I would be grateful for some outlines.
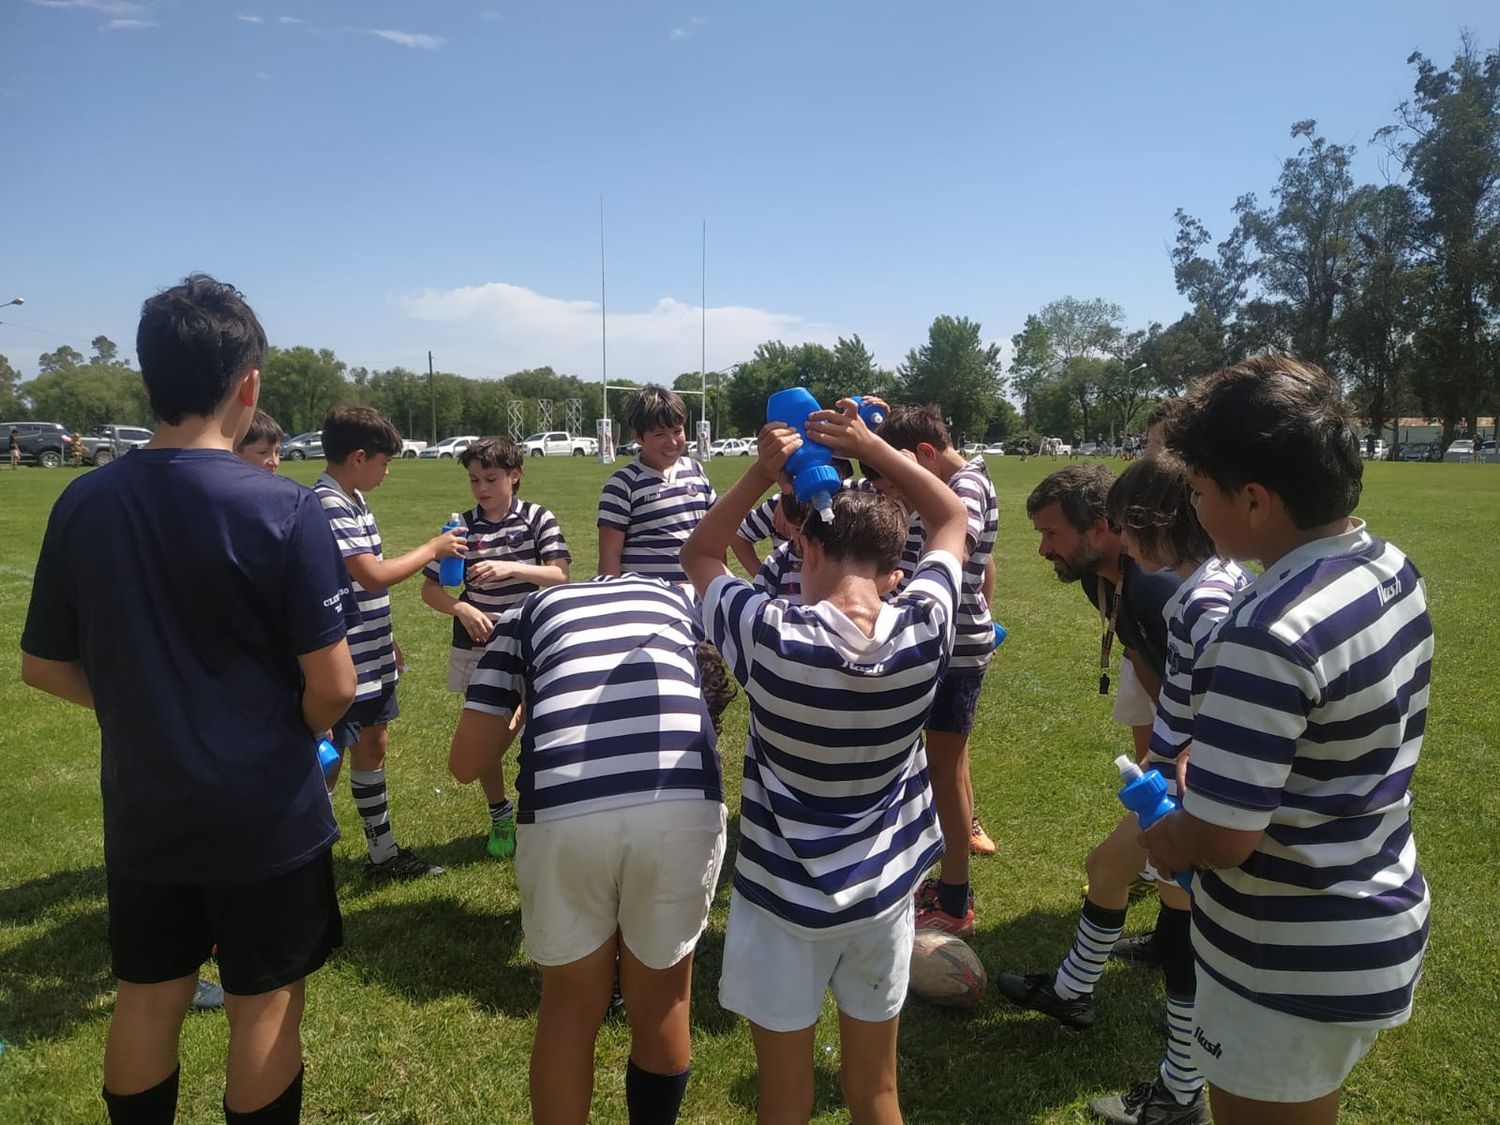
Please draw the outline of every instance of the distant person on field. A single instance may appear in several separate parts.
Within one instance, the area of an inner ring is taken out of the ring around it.
[[[158,425],[150,443],[105,471],[76,478],[53,508],[37,567],[22,645],[25,683],[95,711],[100,729],[109,940],[118,990],[104,1055],[104,1097],[112,1123],[170,1123],[177,1103],[179,1031],[204,963],[216,946],[230,1031],[223,1114],[233,1123],[289,1123],[301,1117],[303,980],[343,941],[330,850],[338,834],[318,767],[314,733],[328,727],[354,698],[355,674],[345,635],[339,553],[313,493],[291,481],[269,480],[232,454],[254,413],[267,337],[240,293],[201,274],[144,302],[137,338],[141,375]],[[115,547],[106,576],[96,562],[101,541]]]
[[[19,428],[12,427],[9,434],[8,445],[10,463],[13,470],[19,467],[21,454]]]
[[[701,596],[710,636],[749,698],[751,715],[744,761],[739,844],[723,957],[719,1002],[749,1020],[757,1059],[759,1120],[806,1123],[814,1107],[814,1033],[825,993],[831,986],[840,1012],[841,1084],[854,1122],[899,1122],[896,1045],[914,937],[913,892],[942,848],[921,734],[952,650],[966,523],[964,506],[952,489],[871,433],[847,398],[838,410],[817,411],[806,421],[809,437],[880,472],[915,506],[927,530],[926,550],[906,591],[889,604],[881,600],[898,582],[907,521],[893,501],[860,489],[841,489],[833,498],[831,523],[812,513],[801,524],[803,606],[772,599],[729,573],[722,559],[740,521],[769,486],[785,483],[784,464],[801,439],[787,426],[769,425],[760,432],[757,461],[694,531],[680,557]]]
[[[235,448],[236,455],[249,464],[273,474],[278,472],[281,444],[284,438],[284,432],[276,420],[262,410],[256,409],[250,427]]]
[[[1196,657],[1192,688],[1193,740],[1182,807],[1140,837],[1161,875],[1195,867],[1192,938],[1199,969],[1192,1057],[1210,1084],[1213,1120],[1220,1125],[1281,1121],[1332,1123],[1346,1078],[1380,1033],[1409,1019],[1427,943],[1430,903],[1411,828],[1411,784],[1426,726],[1434,641],[1421,576],[1400,550],[1370,534],[1351,514],[1360,500],[1362,471],[1351,411],[1336,382],[1319,369],[1284,356],[1258,356],[1199,380],[1167,434],[1168,449],[1186,462],[1198,517],[1222,555],[1263,566]]]
[[[362,624],[350,631],[350,644],[359,678],[354,703],[332,728],[332,742],[341,750],[349,748],[351,791],[363,824],[367,845],[366,874],[408,879],[444,873],[442,868],[399,846],[390,827],[385,769],[389,723],[399,716],[396,685],[404,660],[392,632],[389,587],[412,577],[437,558],[461,556],[466,548],[462,530],[446,532],[394,559],[385,560],[380,532],[363,494],[379,486],[387,475],[389,463],[401,450],[401,438],[389,421],[375,408],[353,404],[333,407],[324,419],[321,436],[328,467],[313,485],[344,558],[362,616]],[[329,776],[330,791],[337,777],[337,767]]]
[[[440,562],[434,561],[423,568],[422,600],[429,606],[454,618],[446,684],[450,692],[465,693],[498,617],[535,590],[569,582],[571,557],[556,517],[546,508],[517,496],[524,462],[523,450],[509,437],[482,437],[457,456],[465,471],[476,506],[462,514],[467,545],[462,590],[455,596],[442,586]],[[509,858],[516,853],[516,809],[506,793],[501,760],[497,755],[493,765],[478,777],[491,814],[486,852],[496,858]]]
[[[700,464],[692,458],[681,460],[687,444],[685,429],[688,413],[681,397],[664,387],[649,385],[631,392],[625,403],[625,422],[641,448],[638,458],[615,471],[605,483],[599,501],[597,522],[599,531],[598,568],[599,575],[641,574],[680,584],[688,582],[678,557],[683,544],[717,498]]]

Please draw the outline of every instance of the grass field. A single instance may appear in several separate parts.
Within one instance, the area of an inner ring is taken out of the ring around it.
[[[305,1121],[392,1125],[524,1121],[538,976],[522,953],[513,868],[483,855],[483,796],[447,777],[444,762],[459,702],[444,690],[448,623],[420,603],[415,581],[393,591],[396,628],[408,658],[388,766],[397,838],[448,866],[448,875],[408,886],[369,886],[360,874],[364,843],[346,786],[336,800],[343,837],[336,849],[346,945],[309,984]],[[1500,887],[1496,825],[1500,823],[1500,701],[1493,618],[1500,554],[1490,542],[1500,498],[1500,471],[1472,465],[1379,464],[1368,467],[1362,517],[1409,553],[1426,576],[1438,645],[1426,746],[1416,777],[1415,831],[1435,902],[1430,953],[1411,1023],[1382,1037],[1346,1087],[1344,1120],[1361,1123],[1500,1120],[1500,1069],[1496,1063],[1500,968],[1493,932]],[[96,730],[92,715],[21,687],[15,654],[46,515],[73,472],[0,469],[0,633],[10,654],[0,689],[0,1123],[101,1122],[100,1061],[112,996],[106,942]],[[1054,462],[1008,458],[991,461],[1002,507],[995,616],[1011,631],[988,676],[973,742],[975,792],[1001,854],[974,864],[980,928],[972,943],[990,971],[1052,968],[1072,936],[1087,850],[1118,818],[1111,761],[1125,743],[1096,690],[1098,618],[1075,586],[1062,586],[1036,554],[1023,497]],[[966,1014],[910,1004],[902,1020],[899,1080],[909,1122],[1087,1121],[1086,1100],[1150,1075],[1162,1051],[1160,974],[1114,962],[1099,983],[1100,1022],[1081,1036],[992,996]],[[681,1119],[695,1123],[754,1120],[754,1059],[746,1026],[717,1006],[717,980],[729,886],[725,877],[698,959],[694,1009],[695,1070]],[[434,535],[450,511],[469,504],[465,476],[453,462],[399,462],[371,498],[389,553]],[[606,469],[588,460],[530,461],[522,491],[556,511],[573,550],[575,578],[594,573],[594,506]],[[185,1025],[180,1122],[218,1122],[227,1027],[221,1013],[192,1014]],[[624,1122],[625,1024],[609,1022],[599,1038],[594,1121]],[[836,1016],[828,1003],[818,1029],[818,1122],[841,1121]],[[729,713],[723,745],[733,827],[746,713],[741,699]],[[749,462],[716,461],[709,472],[722,492]],[[322,462],[283,467],[310,483]],[[99,544],[99,579],[108,581],[110,544]]]

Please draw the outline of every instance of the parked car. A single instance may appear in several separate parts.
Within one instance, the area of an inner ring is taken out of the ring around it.
[[[961,448],[961,452],[963,456],[970,458],[981,455],[984,451],[984,444],[977,442],[965,442]]]
[[[282,460],[298,461],[316,457],[320,458],[324,456],[322,444],[321,431],[314,431],[301,434],[285,439],[280,450]]]
[[[450,436],[434,445],[430,445],[421,450],[418,456],[423,459],[455,458],[472,444],[480,439],[477,435]]]
[[[750,457],[755,451],[754,443],[740,437],[714,440],[710,445],[710,450],[713,456],[733,456]]]
[[[96,428],[95,433],[78,439],[83,449],[83,459],[86,464],[102,465],[107,464],[116,457],[144,445],[152,439],[153,431],[140,427],[117,425],[104,425]]]
[[[76,436],[58,422],[0,422],[0,446],[7,454],[11,430],[15,428],[22,463],[38,465],[45,468],[55,468],[72,460]]]
[[[1004,442],[994,442],[983,447],[983,454],[991,456],[1003,456],[1006,452],[1006,448]]]
[[[579,457],[597,453],[597,440],[593,438],[575,437],[564,431],[538,432],[525,438],[522,443],[523,450],[527,456],[572,456]]]
[[[1368,440],[1362,440],[1360,444],[1361,457],[1366,460],[1382,461],[1386,459],[1387,449],[1384,439],[1376,438],[1373,443]]]
[[[621,455],[635,456],[641,452],[641,445],[638,441],[632,440],[621,445],[617,446],[617,453]]]
[[[1436,447],[1431,442],[1412,442],[1398,446],[1397,459],[1403,462],[1424,462],[1434,460],[1432,454]]]
[[[1081,443],[1078,449],[1078,455],[1088,457],[1099,456],[1101,451],[1098,443],[1090,441]]]
[[[1472,463],[1475,458],[1475,442],[1471,439],[1457,439],[1448,445],[1443,454],[1442,461],[1447,462]]]
[[[1492,439],[1483,442],[1479,452],[1479,460],[1483,463],[1500,463],[1500,451],[1497,451],[1497,441]]]
[[[418,457],[427,447],[428,443],[421,441],[402,439],[402,450],[400,456],[405,459],[410,459]]]

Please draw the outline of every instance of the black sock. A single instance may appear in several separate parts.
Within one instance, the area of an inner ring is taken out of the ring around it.
[[[156,1086],[134,1094],[122,1095],[113,1093],[106,1087],[102,1091],[111,1125],[171,1125],[175,1118],[180,1074],[180,1064],[170,1075]]]
[[[690,1067],[677,1074],[656,1074],[640,1068],[632,1061],[628,1062],[625,1082],[629,1125],[675,1125],[691,1071]]]
[[[227,1125],[296,1125],[300,1120],[305,1065],[299,1071],[288,1087],[270,1103],[258,1109],[247,1112],[234,1112],[224,1105],[224,1115]]]
[[[1169,996],[1190,999],[1195,995],[1196,980],[1194,958],[1191,942],[1191,911],[1172,908],[1162,905],[1156,927],[1156,938],[1166,989]]]
[[[958,918],[964,918],[968,911],[968,901],[969,883],[951,884],[941,880],[937,884],[938,905],[945,913]]]

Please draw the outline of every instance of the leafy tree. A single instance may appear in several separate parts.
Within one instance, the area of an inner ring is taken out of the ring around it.
[[[1452,64],[1443,71],[1418,51],[1407,59],[1417,69],[1413,97],[1397,108],[1398,123],[1376,133],[1402,162],[1418,205],[1418,227],[1424,247],[1422,257],[1433,268],[1422,323],[1415,340],[1419,358],[1417,389],[1431,414],[1443,418],[1445,443],[1462,423],[1473,434],[1482,405],[1495,400],[1494,361],[1499,350],[1495,308],[1500,302],[1500,49],[1480,53],[1467,33]]]
[[[84,356],[75,349],[67,345],[63,345],[53,352],[41,354],[38,358],[38,365],[39,373],[44,375],[51,374],[60,370],[82,366],[84,362]]]
[[[345,364],[330,350],[299,346],[286,349],[269,348],[262,372],[261,407],[277,419],[290,435],[319,428],[328,409],[348,396],[349,386],[344,379]]]
[[[1132,354],[1135,361],[1148,364],[1160,393],[1175,396],[1181,394],[1190,380],[1219,368],[1226,362],[1224,327],[1210,307],[1201,301],[1196,308],[1165,329],[1155,322],[1150,325]]]
[[[27,416],[19,395],[20,374],[10,363],[7,357],[0,355],[0,420],[26,420]]]
[[[1160,381],[1150,365],[1144,361],[1127,366],[1127,362],[1113,359],[1105,361],[1097,376],[1097,396],[1101,413],[1113,433],[1121,434],[1139,431],[1146,406],[1156,401],[1160,391]]]
[[[84,433],[91,432],[99,426],[110,423],[144,425],[151,425],[149,406],[141,387],[139,374],[122,365],[79,364],[53,365],[21,388],[30,402],[32,416],[58,422]]]
[[[129,360],[119,356],[117,345],[106,336],[101,335],[95,337],[91,343],[94,353],[88,362],[92,365],[107,367],[120,367],[129,368]]]
[[[1038,315],[1028,314],[1021,332],[1012,337],[1013,350],[1009,374],[1011,387],[1020,397],[1022,405],[1022,416],[1025,426],[1030,427],[1034,420],[1034,398],[1057,372],[1057,355],[1047,326]]]
[[[1197,308],[1205,308],[1220,326],[1232,323],[1245,299],[1252,268],[1245,254],[1247,232],[1238,225],[1230,236],[1216,247],[1216,257],[1210,261],[1200,252],[1212,239],[1206,227],[1179,207],[1174,214],[1177,233],[1170,255],[1177,289]],[[1237,213],[1253,206],[1253,197],[1242,196],[1235,208]]]
[[[927,343],[909,352],[905,362],[899,370],[900,396],[907,401],[936,403],[951,420],[950,428],[956,433],[982,433],[999,408],[1004,386],[999,344],[983,344],[980,324],[965,318],[940,315],[931,324]]]

